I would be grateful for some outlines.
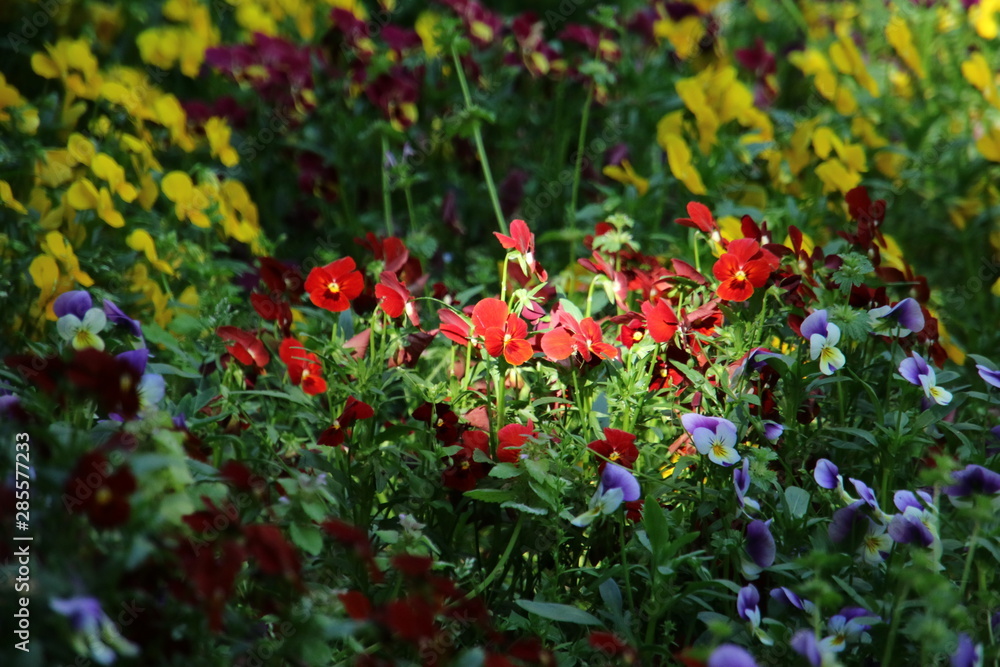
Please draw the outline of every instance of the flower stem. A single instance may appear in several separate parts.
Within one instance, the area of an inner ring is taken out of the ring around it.
[[[589,114],[594,95],[593,90],[593,83],[588,88],[587,97],[583,109],[579,130],[574,169],[574,177],[572,186],[570,206],[568,212],[570,232],[574,232],[574,237],[570,245],[570,263],[575,263],[577,246],[575,235],[577,224],[576,215],[579,189],[581,177],[584,146],[589,118]]]
[[[500,205],[496,187],[494,183],[488,159],[486,153],[478,118],[472,126],[475,142],[487,187],[501,233],[507,235],[508,229]],[[467,110],[471,110],[473,105],[470,91],[456,47],[452,45],[451,52],[457,76],[459,80]]]
[[[966,589],[977,544],[977,541],[980,529],[980,522],[976,521],[973,532],[969,540],[969,544],[968,551],[963,570],[960,587],[960,598],[964,598]]]
[[[629,566],[627,561],[626,554],[625,528],[626,522],[626,511],[619,511],[621,519],[619,525],[620,556],[624,571],[623,575],[627,599],[630,611],[635,612],[635,606],[632,589],[630,582]]]
[[[510,536],[505,550],[491,572],[487,576],[479,585],[466,595],[466,599],[470,599],[475,597],[488,587],[492,582],[504,569],[506,563],[511,554],[516,543],[523,523],[523,514],[519,514],[513,530]]]
[[[392,221],[392,213],[389,174],[385,164],[385,158],[389,151],[388,140],[383,134],[382,139],[381,171],[382,181],[383,209],[387,236],[392,237],[394,233]]]

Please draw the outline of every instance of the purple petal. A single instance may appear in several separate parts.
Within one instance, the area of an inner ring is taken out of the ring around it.
[[[125,361],[135,371],[137,375],[142,376],[145,372],[149,356],[149,352],[148,348],[141,348],[129,351],[118,354],[115,358]]]
[[[811,612],[814,607],[813,603],[800,597],[791,590],[785,587],[779,587],[771,590],[770,594],[771,598],[797,608],[808,613]]]
[[[776,555],[776,547],[774,539],[769,529],[770,519],[767,523],[759,519],[751,522],[747,528],[747,542],[746,549],[751,558],[758,567],[763,568],[769,567],[774,563]]]
[[[125,326],[134,336],[142,338],[142,334],[141,323],[137,320],[130,318],[115,304],[111,300],[105,299],[103,303],[104,311],[107,317],[113,324]]]
[[[895,492],[893,499],[895,506],[900,512],[904,512],[909,506],[921,512],[925,509],[925,505],[921,503],[913,492],[906,490],[900,490]]]
[[[760,600],[759,592],[753,584],[751,584],[740,589],[737,600],[737,610],[740,617],[745,620],[749,620],[747,613],[748,610],[753,610],[759,606]]]
[[[914,513],[904,513],[893,516],[888,527],[888,532],[894,541],[905,544],[916,542],[925,547],[930,546],[934,541],[933,535]]]
[[[738,496],[742,504],[743,497],[748,491],[750,486],[749,463],[749,459],[745,458],[742,468],[734,469],[733,474],[733,481],[737,491]]]
[[[838,475],[839,477],[839,470],[837,466],[826,458],[817,461],[813,475],[815,480],[820,487],[827,489],[836,489],[839,484]]]
[[[870,506],[874,508],[878,508],[878,501],[874,494],[873,490],[862,481],[853,478],[849,478],[859,496]]]
[[[912,298],[906,298],[901,301],[891,308],[885,317],[894,319],[899,325],[908,330],[915,333],[922,331],[925,326],[925,320],[919,304]]]
[[[707,667],[758,667],[752,656],[744,649],[738,646],[731,644],[723,644],[716,648],[708,659]]]
[[[993,370],[981,364],[977,364],[976,367],[981,378],[988,384],[996,388],[1000,388],[1000,371]]]
[[[719,422],[719,418],[711,417],[695,413],[689,413],[681,416],[682,425],[689,434],[693,434],[694,430],[698,428],[706,428],[714,433]]]
[[[1000,474],[975,464],[970,464],[964,470],[952,472],[952,478],[955,484],[942,488],[945,494],[955,497],[963,497],[978,493],[988,495],[1000,492]]]
[[[898,370],[902,377],[912,384],[920,386],[920,376],[928,374],[930,369],[926,361],[919,354],[915,354],[905,359],[901,362]]]
[[[640,487],[638,482],[629,470],[615,463],[609,462],[605,467],[601,477],[601,483],[606,491],[617,488],[623,490],[623,501],[631,501],[638,500],[640,496]]]
[[[849,505],[834,512],[831,522],[828,528],[828,534],[832,542],[838,543],[848,539],[859,526],[867,526],[867,517],[859,512],[860,507],[864,505],[864,501],[859,500]]]
[[[92,299],[89,293],[84,290],[73,290],[58,296],[53,305],[54,312],[57,317],[63,317],[64,315],[71,314],[82,320],[85,314],[92,306]]]
[[[960,633],[956,651],[951,655],[950,662],[951,667],[975,667],[978,663],[980,657],[971,637],[965,633]]]
[[[50,602],[50,606],[55,612],[68,618],[76,631],[95,631],[104,614],[101,607],[100,601],[92,597],[80,596],[66,599],[53,598]]]
[[[171,419],[173,423],[176,428],[182,430],[187,430],[186,421],[186,417],[184,413],[180,413]]]
[[[828,329],[827,310],[816,310],[802,321],[800,328],[801,335],[808,341],[813,335],[818,334],[824,338],[827,338]]]
[[[784,425],[772,420],[765,420],[763,423],[765,437],[772,443],[777,441],[782,436],[784,429]]]
[[[791,647],[799,654],[807,658],[812,667],[820,667],[822,663],[822,656],[819,644],[812,630],[803,629],[798,631],[792,638],[790,642]]]

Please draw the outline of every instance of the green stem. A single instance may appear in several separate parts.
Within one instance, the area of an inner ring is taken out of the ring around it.
[[[478,586],[466,595],[465,599],[470,599],[475,597],[488,587],[492,582],[503,570],[507,561],[510,556],[517,541],[523,522],[523,514],[519,514],[518,518],[505,550],[491,572],[487,576]]]
[[[381,144],[382,148],[381,163],[382,188],[383,202],[383,210],[386,228],[387,236],[392,237],[394,233],[392,221],[392,212],[389,174],[385,164],[385,158],[389,151],[388,140],[383,134]]]
[[[619,511],[620,518],[619,529],[620,556],[623,567],[623,573],[626,595],[630,611],[635,613],[635,606],[632,589],[630,582],[629,566],[626,556],[625,523],[626,525],[626,513],[623,509]]]
[[[904,600],[909,590],[908,586],[904,584],[901,593],[894,601],[892,611],[892,619],[884,653],[880,665],[891,665],[890,661],[901,618],[900,608],[902,599]]]
[[[416,218],[412,195],[410,186],[408,184],[403,188],[407,206],[408,217],[410,225],[409,231],[412,234],[416,228]]]
[[[971,567],[976,549],[978,536],[980,529],[980,523],[976,521],[973,532],[969,540],[969,547],[963,570],[960,587],[960,597],[964,598],[966,589],[971,571]]]
[[[473,123],[473,133],[488,191],[501,233],[508,234],[508,229],[500,205],[496,187],[494,183],[482,136],[478,118]],[[452,45],[451,52],[457,75],[459,80],[467,110],[471,110],[473,105],[470,91],[456,47]]]
[[[593,83],[588,88],[587,97],[583,108],[581,121],[579,129],[573,180],[570,205],[568,213],[569,230],[574,233],[572,242],[570,244],[570,264],[575,263],[577,246],[575,233],[577,225],[577,218],[576,218],[578,197],[582,168],[583,155],[590,110],[594,96],[593,91]]]

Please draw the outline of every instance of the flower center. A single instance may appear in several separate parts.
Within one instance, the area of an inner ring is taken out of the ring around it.
[[[642,331],[638,330],[632,334],[632,339],[636,342],[640,341],[644,337],[644,333]]]
[[[459,467],[463,470],[468,470],[470,467],[470,463],[467,461],[462,461]]]
[[[747,277],[745,271],[741,269],[735,273],[734,279],[739,282],[743,282],[747,280]]]
[[[512,338],[511,334],[505,334],[503,340],[504,344],[505,343],[509,342]]]
[[[331,281],[327,286],[328,291],[333,294],[339,294],[341,290],[339,284],[335,281]]]
[[[613,462],[619,460],[621,457],[620,453],[616,451],[614,451],[609,455],[609,460]]]
[[[110,502],[113,498],[113,493],[108,487],[104,486],[97,490],[95,497],[95,502],[99,505],[104,505]]]
[[[120,388],[122,392],[127,392],[131,389],[132,385],[132,380],[130,374],[122,374],[120,378]]]
[[[443,418],[439,418],[436,423],[436,427],[440,428],[444,426],[445,422]]]

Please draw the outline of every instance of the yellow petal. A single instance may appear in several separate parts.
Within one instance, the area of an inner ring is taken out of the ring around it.
[[[192,199],[194,188],[192,180],[186,173],[179,171],[173,171],[164,176],[161,182],[161,189],[164,195],[171,201],[177,203],[187,203]]]
[[[41,77],[49,79],[55,79],[60,78],[61,73],[57,64],[51,57],[42,53],[36,53],[32,55],[31,62],[32,70]]]
[[[89,167],[96,152],[96,150],[92,142],[82,134],[73,132],[70,136],[67,147],[70,156],[79,163]]]
[[[99,193],[100,201],[98,211],[99,217],[112,227],[119,228],[123,227],[125,223],[124,218],[121,213],[117,211],[112,200],[110,191],[106,188],[101,188]]]
[[[4,180],[0,180],[0,201],[7,207],[21,214],[27,214],[26,208],[14,197],[12,189],[8,182]]]
[[[90,210],[97,209],[100,204],[100,198],[99,193],[95,185],[88,178],[84,178],[77,181],[71,185],[67,192],[67,201],[75,210]]]
[[[44,293],[54,289],[59,278],[59,270],[56,262],[50,255],[38,255],[32,262],[29,267],[29,272],[36,287],[40,288]]]

